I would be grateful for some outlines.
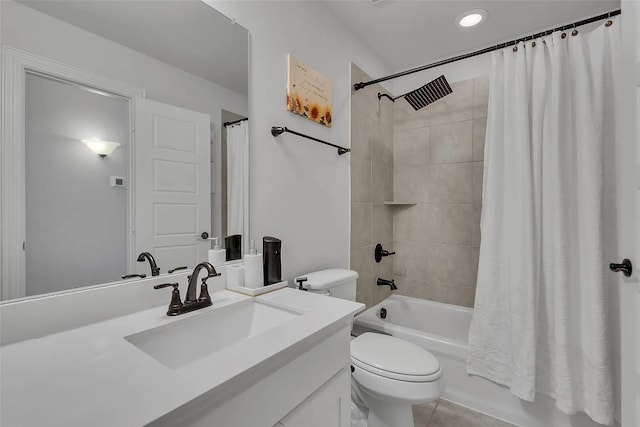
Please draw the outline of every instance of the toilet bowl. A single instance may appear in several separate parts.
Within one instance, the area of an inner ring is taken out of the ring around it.
[[[352,401],[356,408],[352,413],[352,422],[360,426],[364,425],[362,419],[365,415],[368,427],[413,427],[412,405],[421,404],[438,399],[444,392],[445,386],[440,363],[432,354],[417,345],[389,335],[367,332],[351,340],[352,383]],[[345,299],[355,300],[357,272],[343,269],[330,269],[307,274],[303,285],[308,291]]]
[[[367,332],[351,341],[351,357],[353,369],[352,378],[352,400],[368,408],[368,427],[413,427],[412,405],[421,404],[438,399],[444,392],[445,385],[440,364],[432,354],[416,345],[400,339],[386,335]]]

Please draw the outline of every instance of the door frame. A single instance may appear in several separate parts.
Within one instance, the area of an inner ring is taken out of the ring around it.
[[[129,108],[129,183],[127,187],[128,221],[127,270],[132,271],[134,209],[133,202],[133,172],[134,117],[133,98],[145,98],[145,91],[141,88],[104,76],[37,55],[7,46],[2,48],[2,82],[1,91],[2,97],[0,163],[0,300],[6,300],[25,296],[25,238],[26,232],[25,213],[25,79],[28,72],[76,84],[127,99]]]

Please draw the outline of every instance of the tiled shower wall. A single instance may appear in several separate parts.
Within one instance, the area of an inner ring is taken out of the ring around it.
[[[400,294],[442,302],[471,307],[474,302],[480,239],[480,216],[482,197],[483,158],[488,96],[488,78],[477,78],[452,84],[453,93],[416,113],[403,99],[395,102],[394,187],[394,200],[415,203],[414,205],[393,207],[393,246],[396,251],[393,274]]]
[[[357,300],[370,306],[381,301],[391,294],[388,287],[377,287],[375,283],[377,277],[391,279],[393,275],[393,257],[386,257],[380,264],[374,261],[374,247],[379,241],[387,249],[392,250],[393,234],[393,215],[391,207],[382,203],[393,199],[393,160],[394,116],[393,103],[387,99],[378,100],[377,93],[385,91],[378,84],[358,91],[352,91],[351,104],[351,152],[349,156],[351,163],[351,238],[350,265],[359,275],[357,287]],[[352,85],[358,82],[372,79],[356,66],[352,64],[351,75]]]

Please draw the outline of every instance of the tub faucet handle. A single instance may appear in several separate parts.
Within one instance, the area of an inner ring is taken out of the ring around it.
[[[394,252],[389,252],[388,250],[384,250],[381,244],[382,243],[378,243],[375,248],[374,254],[374,258],[376,262],[376,263],[380,263],[383,257],[385,257],[396,254],[394,250]]]

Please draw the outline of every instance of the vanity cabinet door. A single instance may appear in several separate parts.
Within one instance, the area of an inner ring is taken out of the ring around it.
[[[344,369],[321,387],[293,410],[278,423],[275,427],[348,427],[350,424],[350,402],[351,378],[348,369]]]

